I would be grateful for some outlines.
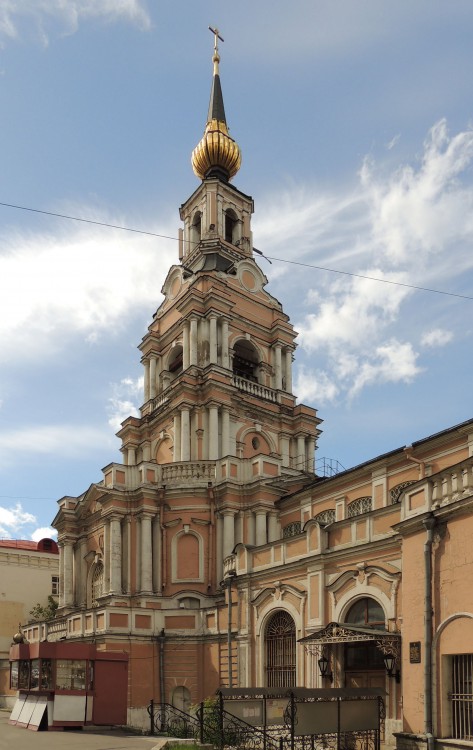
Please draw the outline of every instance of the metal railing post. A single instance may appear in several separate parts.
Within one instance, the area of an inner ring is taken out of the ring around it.
[[[149,707],[150,721],[150,735],[154,735],[154,700],[152,699],[151,698]]]

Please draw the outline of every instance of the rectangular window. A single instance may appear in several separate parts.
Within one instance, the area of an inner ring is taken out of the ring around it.
[[[55,596],[59,596],[59,576],[55,575],[53,575],[51,579],[51,594]]]
[[[86,660],[57,660],[56,665],[56,690],[64,690],[85,691],[86,687]]]
[[[38,689],[40,682],[40,663],[39,659],[31,661],[30,687],[30,689]]]
[[[11,662],[10,669],[10,689],[18,689],[19,673],[19,661],[14,661],[16,662]]]
[[[19,664],[18,685],[18,689],[29,689],[30,675],[30,662],[27,660],[20,660]]]
[[[53,689],[52,668],[52,663],[51,659],[41,659],[41,689]]]
[[[452,704],[452,737],[456,739],[473,740],[473,654],[462,654],[452,656],[452,691],[449,696]]]

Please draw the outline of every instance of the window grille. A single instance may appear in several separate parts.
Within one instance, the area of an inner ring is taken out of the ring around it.
[[[335,522],[336,515],[335,513],[335,509],[328,509],[321,512],[315,516],[315,520],[322,523],[329,524]]]
[[[301,533],[301,522],[292,522],[283,528],[283,538],[291,537]]]
[[[95,567],[92,578],[92,607],[96,607],[100,605],[98,599],[103,595],[104,575],[104,568],[102,563],[98,562]]]
[[[456,739],[473,740],[473,654],[461,654],[452,656],[452,691],[449,697],[452,704],[452,737]]]
[[[54,574],[51,578],[51,594],[55,596],[59,596],[59,576],[55,575]]]
[[[267,687],[295,687],[296,667],[296,632],[294,620],[287,612],[277,611],[270,619],[267,625],[265,639]]]
[[[391,504],[395,504],[399,502],[402,493],[404,489],[413,484],[415,480],[409,480],[411,481],[406,481],[399,484],[394,487],[390,490],[390,494]]]
[[[371,511],[372,507],[372,496],[364,496],[356,499],[349,503],[347,507],[347,514],[348,518],[360,515],[365,513]]]

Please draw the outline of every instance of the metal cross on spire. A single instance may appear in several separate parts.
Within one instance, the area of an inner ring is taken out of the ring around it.
[[[219,40],[224,43],[224,39],[220,36],[218,28],[213,28],[209,25],[209,29],[214,35],[214,55],[218,55],[218,40]]]

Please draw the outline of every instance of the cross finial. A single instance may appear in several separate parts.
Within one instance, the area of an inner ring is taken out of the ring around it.
[[[217,27],[215,29],[210,26],[209,25],[209,29],[214,35],[214,56],[217,55],[218,57],[218,40],[219,40],[224,43],[224,39],[220,36],[219,31]]]
[[[219,67],[220,58],[218,50],[218,40],[223,42],[224,40],[219,33],[219,29],[215,27],[215,29],[209,26],[209,30],[214,34],[214,53],[212,58],[214,65],[214,76],[219,74]]]

